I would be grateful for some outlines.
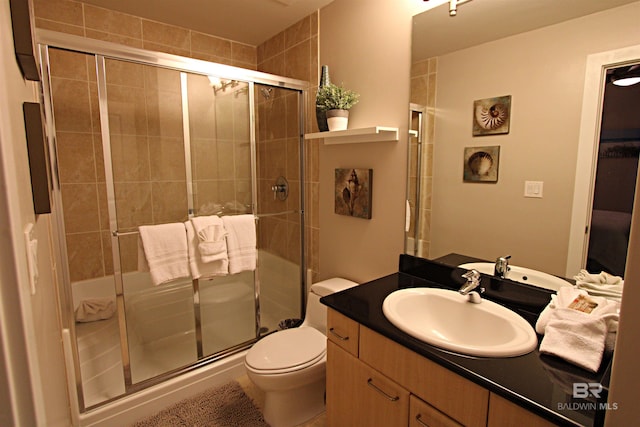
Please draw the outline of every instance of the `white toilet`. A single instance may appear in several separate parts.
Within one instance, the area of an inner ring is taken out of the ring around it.
[[[299,425],[324,411],[325,401],[326,334],[326,307],[320,301],[321,297],[358,285],[357,283],[341,278],[332,278],[312,285],[308,295],[305,319],[299,327],[279,331],[267,336],[255,344],[247,353],[245,360],[247,375],[256,386],[265,392],[264,419],[273,427],[287,427]]]

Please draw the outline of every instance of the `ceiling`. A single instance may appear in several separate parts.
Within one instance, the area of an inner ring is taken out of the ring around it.
[[[418,15],[414,16],[412,55],[414,61],[444,54],[501,38],[547,26],[637,1],[639,0],[474,0],[457,6],[457,16],[450,18],[448,2]],[[431,0],[441,4],[443,0]]]
[[[137,16],[148,19],[182,27],[255,46],[259,45],[281,31],[333,1],[334,0],[80,0],[86,3]]]

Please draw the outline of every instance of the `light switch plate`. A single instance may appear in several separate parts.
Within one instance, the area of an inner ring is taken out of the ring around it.
[[[525,181],[524,197],[535,198],[543,198],[543,181]]]

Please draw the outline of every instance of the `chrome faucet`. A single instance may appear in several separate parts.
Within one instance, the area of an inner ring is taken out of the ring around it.
[[[465,284],[460,287],[459,292],[461,294],[469,297],[468,301],[474,303],[480,303],[481,301],[480,293],[484,293],[484,288],[480,287],[480,282],[481,278],[480,274],[477,270],[473,269],[466,273],[461,276],[467,280]]]
[[[494,276],[499,277],[504,279],[510,269],[509,264],[510,255],[506,256],[497,258],[495,263],[494,270]]]

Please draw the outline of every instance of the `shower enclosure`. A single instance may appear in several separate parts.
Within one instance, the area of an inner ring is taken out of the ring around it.
[[[261,336],[277,329],[283,319],[303,317],[305,293],[303,163],[303,92],[306,82],[213,63],[147,51],[41,30],[38,35],[43,75],[43,91],[52,170],[56,251],[63,327],[70,332],[79,405],[82,412],[248,348]],[[140,267],[138,226],[184,222],[195,216],[252,214],[256,220],[258,255],[257,270],[205,279],[183,279],[153,287],[149,273]],[[78,313],[93,312],[104,318],[84,317]]]

